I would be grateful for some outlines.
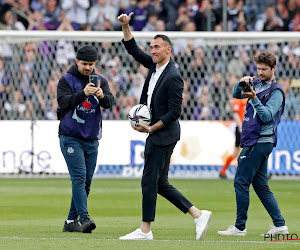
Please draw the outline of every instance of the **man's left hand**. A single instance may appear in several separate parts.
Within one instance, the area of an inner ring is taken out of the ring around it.
[[[134,130],[144,133],[148,133],[149,130],[147,125],[142,124],[138,123],[136,125],[138,126],[131,125]]]
[[[248,92],[242,91],[241,93],[248,98],[253,99],[255,99],[257,97],[255,92],[252,87],[250,87],[251,91],[252,92]]]
[[[101,88],[97,88],[96,93],[95,94],[98,99],[103,99],[104,97],[103,90]]]

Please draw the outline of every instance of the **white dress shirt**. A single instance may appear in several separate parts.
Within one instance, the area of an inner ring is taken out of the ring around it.
[[[156,71],[152,73],[152,76],[151,76],[148,88],[147,97],[147,105],[150,110],[150,108],[151,100],[154,89],[159,78],[162,73],[166,67],[168,65],[169,61],[158,69],[156,65]]]

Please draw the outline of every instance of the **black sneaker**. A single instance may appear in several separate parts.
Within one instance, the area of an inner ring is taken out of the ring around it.
[[[95,223],[89,216],[88,214],[87,216],[83,217],[81,224],[82,232],[85,233],[90,233],[96,228],[96,224]]]
[[[65,220],[65,223],[62,231],[65,232],[83,232],[82,228],[81,227],[78,223],[78,220],[76,219],[75,218],[74,222],[69,223],[69,225]]]
[[[227,179],[226,173],[225,175],[224,175],[220,173],[219,174],[219,178],[223,179]]]

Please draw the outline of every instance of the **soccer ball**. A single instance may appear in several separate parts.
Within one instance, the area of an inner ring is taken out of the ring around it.
[[[139,123],[147,126],[150,124],[152,116],[151,117],[151,113],[147,105],[142,104],[138,104],[138,105],[133,106],[129,112],[128,118],[130,122],[133,126],[138,126],[135,124]]]

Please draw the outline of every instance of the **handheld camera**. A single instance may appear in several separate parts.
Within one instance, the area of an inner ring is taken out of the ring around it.
[[[252,81],[248,82],[250,83],[244,81],[240,81],[242,82],[239,82],[238,87],[240,90],[247,92],[251,92],[250,86],[251,87],[254,89],[254,86]]]

